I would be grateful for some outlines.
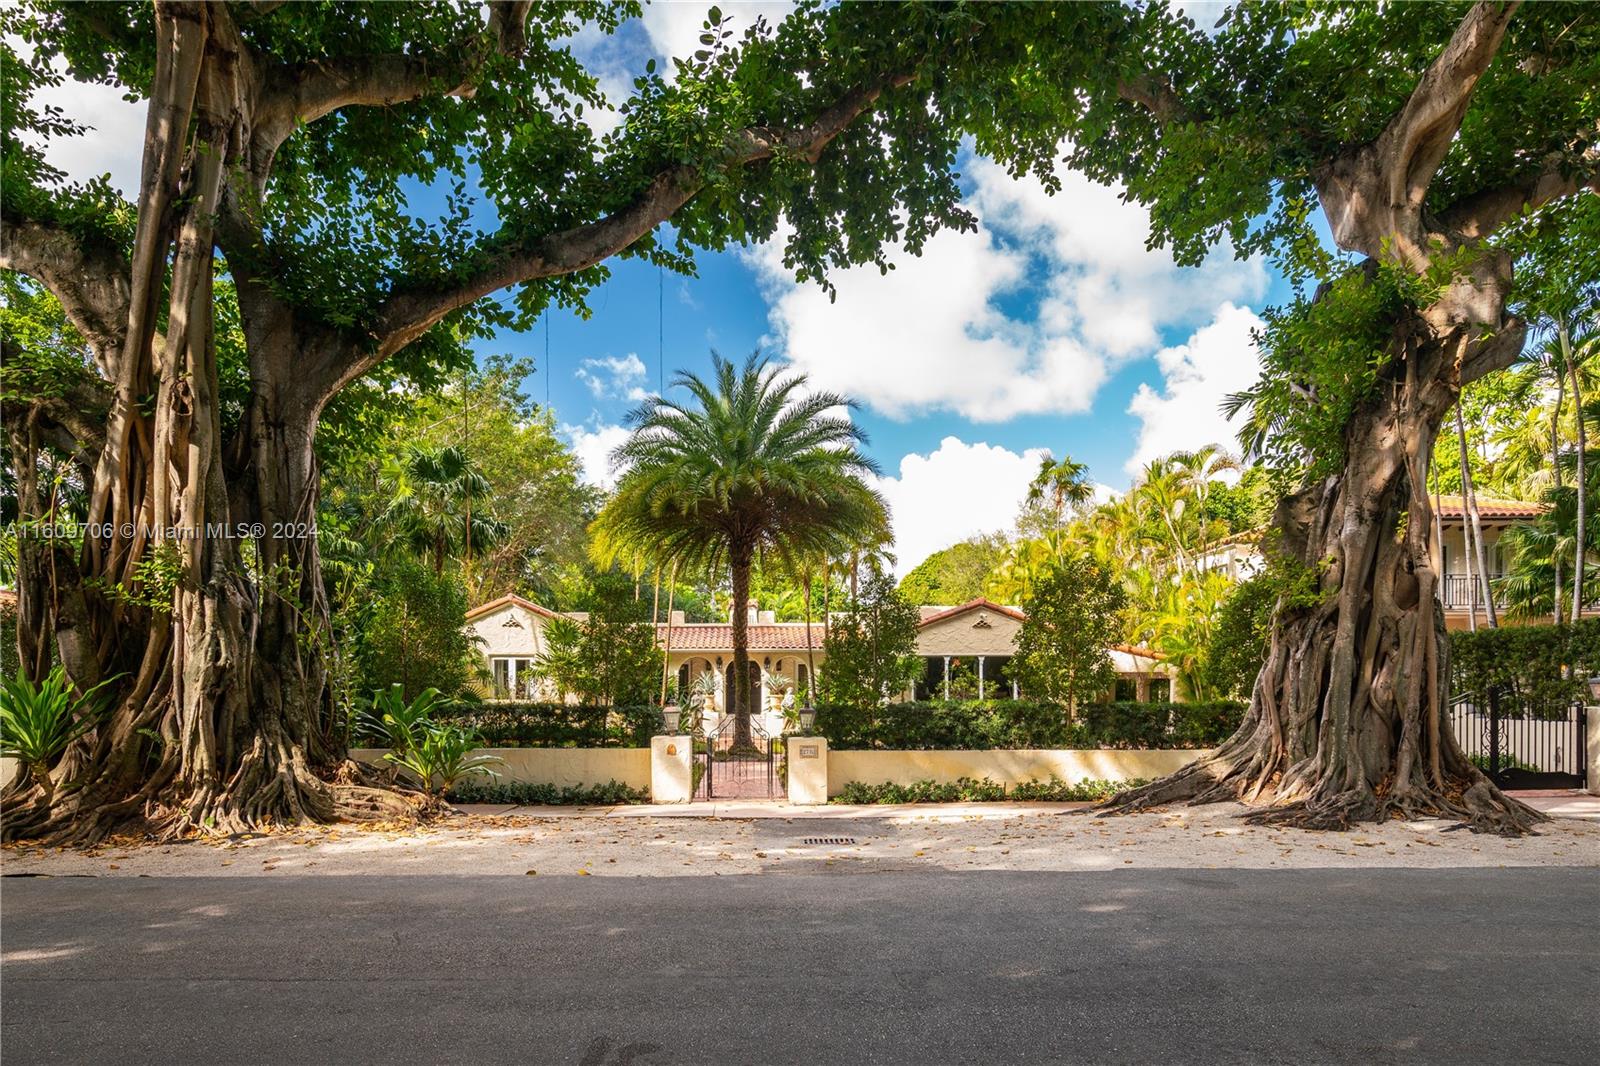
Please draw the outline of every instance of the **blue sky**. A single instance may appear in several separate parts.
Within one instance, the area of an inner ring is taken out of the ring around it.
[[[593,481],[608,480],[606,454],[622,438],[621,420],[644,390],[656,390],[660,368],[706,370],[711,349],[739,358],[757,347],[809,374],[814,385],[853,396],[894,515],[900,570],[909,569],[931,551],[971,534],[1009,528],[1042,450],[1083,460],[1106,492],[1125,488],[1144,461],[1174,449],[1234,441],[1217,408],[1223,396],[1253,382],[1258,361],[1248,337],[1261,309],[1288,296],[1287,286],[1263,262],[1240,262],[1222,248],[1198,269],[1177,268],[1165,252],[1145,250],[1147,215],[1111,190],[1064,173],[1062,193],[1048,197],[1037,181],[1014,181],[988,161],[968,154],[959,161],[966,204],[981,220],[979,233],[937,235],[919,259],[900,254],[887,278],[871,267],[837,272],[833,304],[815,285],[798,286],[781,266],[779,244],[700,256],[698,277],[665,276],[644,263],[615,262],[611,280],[591,297],[592,319],[557,310],[527,334],[504,334],[479,346],[481,352],[529,356],[538,366],[527,391],[550,405]],[[69,115],[97,127],[90,134],[51,145],[57,164],[79,178],[105,172],[126,192],[137,188],[139,141],[125,132],[143,127],[143,105],[128,105],[111,87],[70,84],[50,92]],[[706,3],[653,4],[614,38],[580,33],[573,50],[596,74],[614,104],[626,98],[632,77],[649,60],[694,49]],[[760,14],[781,19],[785,4],[724,2],[721,8],[741,27]],[[616,119],[601,112],[590,119],[601,129]]]

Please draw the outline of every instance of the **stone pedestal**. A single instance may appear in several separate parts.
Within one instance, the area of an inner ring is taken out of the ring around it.
[[[680,803],[692,800],[692,771],[693,749],[692,737],[685,735],[654,736],[651,741],[651,795],[653,803]]]
[[[828,799],[828,746],[825,738],[814,736],[790,736],[785,740],[787,760],[787,799],[792,804],[825,804]]]

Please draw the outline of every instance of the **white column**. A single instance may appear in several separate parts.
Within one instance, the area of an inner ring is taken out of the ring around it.
[[[943,657],[943,700],[948,701],[950,697],[950,656],[947,655]]]
[[[985,684],[984,671],[985,657],[981,655],[977,657],[978,673],[978,699],[983,700],[985,692]]]

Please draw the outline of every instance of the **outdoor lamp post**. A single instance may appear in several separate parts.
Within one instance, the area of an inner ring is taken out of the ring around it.
[[[817,712],[813,706],[807,705],[800,708],[798,713],[800,732],[805,735],[810,735],[815,725]]]
[[[680,705],[674,703],[665,705],[662,711],[664,726],[664,732],[668,735],[674,735],[678,733],[681,711]]]
[[[1589,678],[1587,683],[1591,696],[1593,702],[1600,704],[1600,674]]]

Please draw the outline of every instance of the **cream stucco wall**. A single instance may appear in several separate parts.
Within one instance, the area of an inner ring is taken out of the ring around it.
[[[1014,618],[994,611],[978,608],[925,626],[917,632],[917,654],[924,656],[1011,656],[1022,624]]]
[[[1203,750],[1040,750],[850,751],[832,750],[828,752],[828,796],[838,796],[848,782],[908,785],[925,779],[948,784],[963,777],[992,780],[1010,787],[1029,780],[1047,781],[1053,776],[1069,783],[1090,779],[1114,781],[1157,778],[1176,771],[1207,752]]]
[[[492,767],[500,776],[500,781],[531,784],[547,783],[558,787],[599,785],[614,780],[634,788],[649,789],[651,785],[651,751],[646,748],[483,748],[474,753],[498,757],[503,762]],[[358,761],[372,765],[384,765],[385,749],[352,749],[351,755]]]
[[[488,657],[511,656],[533,658],[545,652],[544,626],[548,620],[543,616],[514,604],[508,604],[472,620],[468,625],[478,639],[480,652]]]

